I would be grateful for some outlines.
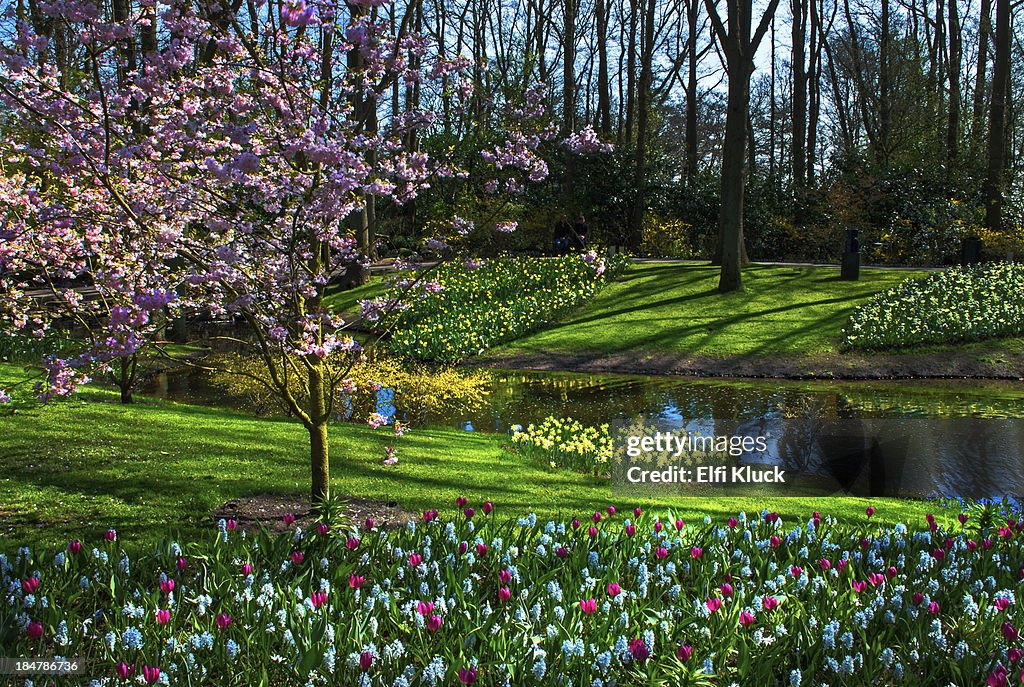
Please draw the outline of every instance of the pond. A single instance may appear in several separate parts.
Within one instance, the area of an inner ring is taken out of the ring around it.
[[[987,418],[1024,418],[1024,385],[1018,383],[953,380],[901,381],[880,382],[701,379],[679,377],[495,370],[491,376],[491,391],[482,410],[465,416],[431,418],[432,423],[457,427],[469,431],[506,432],[512,424],[528,425],[551,415],[574,418],[589,425],[642,416],[653,419],[675,430],[696,419],[781,419],[813,413],[832,419],[871,418],[939,418],[962,417]],[[245,408],[243,399],[229,397],[220,389],[212,387],[201,373],[162,373],[140,390],[143,394],[179,402]]]

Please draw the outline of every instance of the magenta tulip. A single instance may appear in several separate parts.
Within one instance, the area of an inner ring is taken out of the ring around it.
[[[160,624],[168,624],[171,618],[171,614],[169,609],[157,609],[155,612],[156,621]]]

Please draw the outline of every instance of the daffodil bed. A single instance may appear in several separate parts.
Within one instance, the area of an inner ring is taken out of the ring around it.
[[[554,321],[589,300],[599,288],[622,272],[629,263],[626,257],[603,258],[591,253],[553,258],[513,257],[445,264],[415,284],[402,277],[380,298],[363,304],[364,314],[383,312],[378,327],[392,334],[385,344],[389,351],[408,359],[455,362],[526,334]]]
[[[914,526],[884,526],[872,519],[873,509],[848,522],[817,514],[807,522],[785,522],[775,513],[691,522],[676,514],[602,511],[568,522],[538,522],[536,516],[510,517],[460,498],[458,518],[448,520],[431,510],[403,529],[385,531],[368,522],[353,526],[326,515],[304,532],[293,523],[276,539],[223,520],[209,542],[159,545],[151,554],[130,558],[112,529],[100,542],[71,542],[60,552],[22,549],[0,559],[4,601],[0,613],[0,648],[6,656],[74,658],[84,668],[81,684],[446,686],[464,684],[532,686],[693,685],[1003,685],[1021,680],[1021,610],[1016,598],[1024,571],[1021,514],[997,505],[945,511]]]
[[[1024,263],[1000,263],[962,268],[958,267],[920,279],[909,279],[893,288],[878,294],[854,312],[843,332],[843,343],[846,348],[871,349],[898,348],[926,344],[954,343],[1024,334]]]
[[[529,425],[525,428],[516,424],[510,430],[511,448],[533,458],[552,469],[565,468],[596,475],[609,474],[611,460],[614,454],[614,445],[608,424],[588,426],[575,419],[549,416],[539,423]]]

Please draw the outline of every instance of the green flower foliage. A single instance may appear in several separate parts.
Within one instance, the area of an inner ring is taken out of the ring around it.
[[[842,336],[843,347],[867,350],[972,341],[996,337],[1014,336],[1024,333],[1024,265],[1017,263],[1000,263],[962,268],[954,268],[920,279],[910,279],[893,288],[878,294],[854,312]]]

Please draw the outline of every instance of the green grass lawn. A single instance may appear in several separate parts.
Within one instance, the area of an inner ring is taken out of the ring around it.
[[[262,494],[304,495],[309,487],[307,437],[301,425],[285,420],[258,419],[232,411],[154,401],[121,407],[112,393],[95,388],[65,402],[42,406],[20,402],[18,414],[0,416],[0,552],[22,544],[59,543],[71,536],[93,541],[108,527],[117,528],[126,542],[147,546],[171,534],[191,539],[213,524],[211,511],[229,499]],[[696,499],[633,500],[615,497],[610,482],[565,471],[554,472],[502,449],[503,437],[448,429],[417,429],[399,441],[400,463],[392,469],[381,465],[386,436],[359,424],[333,427],[332,464],[333,489],[339,494],[394,501],[415,512],[433,507],[453,509],[456,496],[464,495],[478,503],[490,499],[502,513],[517,516],[533,511],[542,517],[585,515],[606,505],[674,508],[691,518],[706,514],[721,519],[742,510],[753,513],[771,507],[790,517],[808,518],[813,510],[862,519],[866,500],[850,498]],[[915,501],[875,501],[879,521],[920,520],[930,506]],[[8,385],[25,377],[20,368],[0,364],[0,380]]]
[[[885,270],[862,270],[859,282],[840,281],[838,268],[771,266],[754,265],[743,271],[744,292],[725,295],[717,293],[719,267],[689,264],[648,263],[633,266],[620,281],[602,290],[588,305],[556,325],[526,337],[497,351],[591,352],[662,351],[720,356],[791,354],[813,354],[834,351],[842,329],[853,309],[872,295],[920,273]]]

